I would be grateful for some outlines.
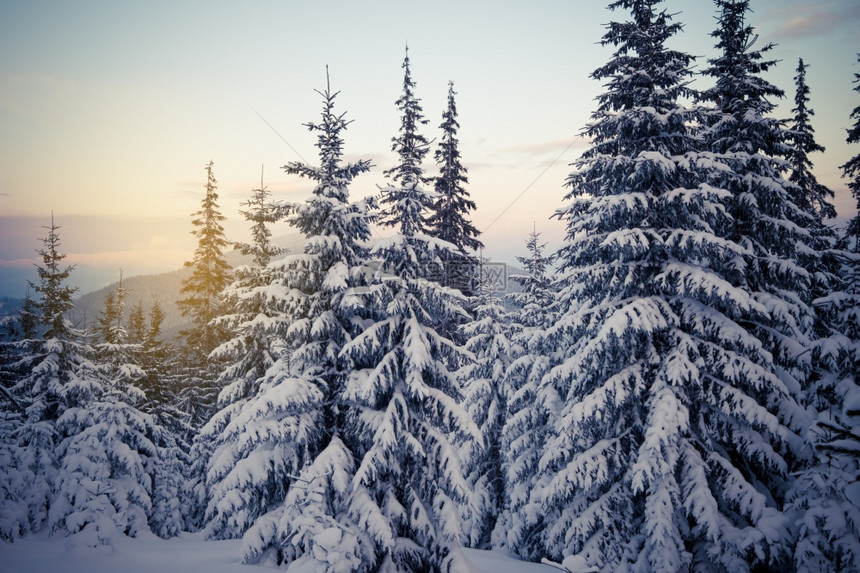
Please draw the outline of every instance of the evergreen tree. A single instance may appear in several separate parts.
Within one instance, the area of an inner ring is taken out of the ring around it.
[[[364,568],[374,571],[427,571],[456,570],[464,566],[459,548],[467,539],[458,509],[473,504],[456,447],[462,443],[462,451],[473,451],[482,440],[473,421],[458,403],[463,394],[454,373],[465,357],[464,351],[445,336],[444,328],[468,319],[459,294],[427,278],[429,269],[454,255],[454,246],[425,234],[427,209],[430,203],[420,165],[428,143],[414,131],[421,120],[420,108],[413,94],[407,53],[403,96],[396,102],[402,113],[400,135],[394,139],[400,163],[387,172],[396,184],[383,189],[384,223],[400,228],[398,233],[373,245],[372,255],[381,265],[371,286],[353,291],[354,302],[363,319],[364,329],[343,347],[342,358],[348,360],[350,373],[344,395],[349,405],[346,444],[355,455],[355,475],[349,497],[349,516],[365,534],[370,548]]]
[[[423,187],[432,180],[424,174],[422,163],[431,143],[417,130],[426,123],[419,100],[414,93],[415,84],[411,78],[410,61],[407,48],[403,64],[404,74],[403,93],[396,103],[397,107],[401,114],[401,123],[398,134],[392,140],[392,150],[398,154],[398,164],[384,172],[393,182],[381,189],[379,223],[385,226],[399,226],[399,230],[402,235],[412,235],[427,231],[427,210],[432,207],[433,198]]]
[[[549,369],[552,350],[547,343],[546,332],[554,322],[554,308],[555,295],[552,284],[551,267],[554,256],[544,254],[545,244],[540,241],[540,233],[533,231],[525,242],[530,256],[516,258],[528,274],[509,277],[523,290],[509,294],[508,298],[514,307],[506,316],[510,324],[512,348],[512,361],[505,374],[507,401],[506,419],[501,433],[502,469],[505,487],[504,498],[492,537],[493,545],[498,548],[515,550],[524,555],[537,555],[543,553],[539,531],[521,517],[531,510],[540,511],[539,504],[529,496],[535,487],[541,451],[547,437],[547,409],[536,403],[540,382]]]
[[[198,239],[198,245],[192,260],[185,263],[186,267],[191,268],[192,273],[184,282],[180,292],[187,296],[177,301],[177,305],[184,316],[190,317],[193,327],[180,332],[191,362],[205,360],[209,353],[224,340],[224,331],[213,321],[223,313],[222,292],[230,281],[230,268],[223,256],[223,250],[229,243],[226,238],[221,223],[225,218],[220,212],[218,206],[217,182],[213,173],[213,161],[206,166],[207,177],[206,192],[199,211],[195,213],[192,223],[195,228],[192,232]]]
[[[199,514],[203,512],[192,504],[194,483],[189,472],[195,469],[188,454],[192,438],[198,432],[191,424],[190,416],[179,407],[178,397],[184,381],[180,375],[179,360],[176,347],[161,340],[161,329],[164,319],[164,313],[156,299],[149,310],[148,321],[143,319],[142,305],[135,306],[140,310],[140,318],[134,318],[138,313],[134,309],[132,313],[133,321],[130,329],[133,340],[139,348],[138,360],[145,374],[139,385],[146,395],[146,400],[141,406],[142,410],[154,418],[163,431],[156,435],[154,441],[158,451],[152,486],[153,495],[150,521],[153,532],[164,538],[172,537],[184,530],[192,530],[199,525]]]
[[[271,259],[284,251],[270,242],[271,232],[268,225],[279,220],[278,208],[270,201],[270,192],[262,183],[245,204],[249,209],[240,213],[252,224],[252,244],[235,244],[243,254],[253,256],[252,264],[236,268],[234,282],[224,293],[235,311],[218,319],[233,334],[232,338],[213,351],[213,356],[225,365],[217,384],[222,388],[218,400],[219,411],[203,428],[197,440],[196,450],[206,450],[205,461],[208,467],[205,477],[207,491],[206,536],[220,538],[241,536],[267,508],[262,502],[271,486],[268,482],[254,482],[244,465],[234,463],[241,451],[236,442],[245,429],[233,423],[247,402],[255,396],[266,373],[273,365],[284,343],[283,334],[287,326],[285,315],[278,308],[268,288],[272,278],[267,266]]]
[[[860,385],[856,374],[860,369],[860,255],[851,249],[851,226],[843,243],[825,251],[826,257],[835,259],[835,266],[829,277],[832,290],[814,301],[817,317],[816,327],[821,336],[811,346],[813,370],[805,388],[806,404],[817,417],[807,433],[807,439],[815,448],[812,458],[803,470],[796,474],[792,490],[788,493],[789,507],[796,515],[797,543],[794,556],[794,566],[799,571],[852,570],[860,568],[860,510],[852,501],[849,489],[857,487],[856,477],[860,472]],[[860,106],[854,113],[860,117]]]
[[[52,212],[51,227],[45,227],[48,231],[48,235],[43,241],[43,248],[37,251],[42,259],[42,266],[37,265],[39,284],[28,283],[41,298],[36,306],[41,322],[47,328],[42,337],[48,339],[54,338],[61,339],[69,336],[71,332],[71,325],[64,316],[73,306],[72,297],[77,289],[64,284],[68,279],[75,265],[63,268],[61,264],[66,255],[59,252],[60,241],[58,232],[60,227],[55,225]]]
[[[122,276],[121,274],[116,291],[111,290],[107,293],[104,306],[97,320],[97,324],[95,330],[101,340],[105,343],[115,345],[123,344],[127,341],[128,333],[123,322],[125,305],[125,301],[128,291],[122,287]]]
[[[431,208],[427,223],[429,234],[454,245],[458,251],[458,256],[446,262],[446,284],[463,289],[462,278],[471,276],[478,262],[473,255],[466,256],[469,251],[476,251],[484,247],[478,237],[480,233],[468,218],[468,213],[476,208],[475,202],[471,200],[464,186],[468,181],[466,168],[461,164],[457,135],[459,127],[453,82],[449,82],[448,103],[440,126],[443,136],[435,153],[435,157],[440,173],[434,180],[436,198]]]
[[[526,241],[526,247],[529,253],[527,257],[516,256],[517,260],[526,272],[526,275],[514,275],[509,278],[519,284],[521,291],[509,293],[508,298],[517,308],[514,319],[521,329],[542,329],[548,327],[551,322],[547,317],[555,297],[552,288],[552,281],[551,268],[555,258],[553,254],[544,255],[546,244],[541,242],[540,233],[534,230]]]
[[[25,297],[23,306],[20,311],[19,316],[19,323],[21,331],[21,335],[22,339],[32,339],[36,337],[39,320],[38,312],[36,303],[30,295],[29,288]]]
[[[322,122],[305,124],[317,137],[320,167],[295,162],[285,165],[285,172],[307,178],[317,184],[306,202],[280,205],[279,213],[308,239],[303,253],[289,256],[268,265],[271,272],[269,295],[276,298],[275,307],[285,315],[288,327],[272,334],[284,338],[284,348],[278,350],[274,364],[268,368],[258,391],[231,423],[239,432],[235,449],[214,462],[209,471],[218,473],[220,464],[249,467],[246,490],[266,511],[243,536],[243,557],[247,563],[269,558],[278,563],[311,562],[317,571],[369,570],[365,534],[350,524],[344,508],[354,469],[353,455],[344,442],[344,414],[343,388],[350,366],[340,355],[343,347],[361,328],[361,309],[349,289],[365,284],[370,271],[365,267],[373,201],[349,202],[349,186],[354,178],[370,169],[370,161],[363,160],[352,164],[343,162],[343,132],[350,122],[333,110],[336,96],[327,84],[323,97]],[[246,497],[238,503],[244,508]]]
[[[463,387],[463,404],[481,431],[484,447],[467,440],[467,446],[480,446],[477,451],[464,451],[462,458],[470,461],[466,469],[466,478],[474,495],[476,507],[464,515],[470,547],[490,548],[490,537],[505,500],[505,476],[503,472],[503,455],[501,434],[507,418],[509,393],[507,372],[517,353],[511,341],[512,328],[502,301],[484,285],[475,304],[475,319],[462,327],[466,341],[465,348],[475,357],[457,371],[457,375]]]
[[[786,333],[797,321],[779,314],[783,302],[760,290],[740,265],[750,254],[748,228],[735,217],[734,193],[711,182],[723,176],[738,184],[751,167],[738,157],[749,151],[746,129],[760,131],[773,125],[737,125],[763,109],[758,78],[744,76],[744,86],[734,85],[727,75],[748,58],[749,39],[728,22],[737,16],[735,3],[723,2],[718,37],[744,48],[713,63],[718,87],[726,107],[706,135],[708,141],[732,151],[724,160],[737,158],[735,178],[715,160],[715,153],[699,153],[700,139],[690,128],[703,123],[700,110],[683,106],[679,100],[695,96],[688,87],[692,57],[665,46],[682,27],[653,0],[618,0],[609,7],[630,11],[631,20],[610,23],[601,43],[616,47],[612,60],[591,75],[608,86],[585,133],[593,142],[567,180],[569,205],[558,212],[567,225],[566,242],[558,254],[560,316],[546,333],[553,366],[541,381],[536,402],[546,413],[548,428],[531,505],[542,509],[525,514],[526,525],[541,533],[543,550],[554,559],[575,555],[601,570],[677,571],[722,569],[739,572],[760,566],[779,568],[787,562],[790,541],[789,524],[779,505],[791,451],[804,420],[794,397],[798,387],[763,348],[764,322],[779,332],[788,352],[801,346]],[[767,189],[780,185],[779,168],[768,164]],[[781,251],[773,254],[780,264],[793,264]],[[721,131],[729,122],[737,129]]]
[[[837,216],[835,209],[828,199],[834,196],[833,191],[818,182],[812,171],[812,163],[807,156],[814,152],[824,152],[824,148],[815,141],[811,121],[814,111],[808,106],[810,90],[806,82],[806,70],[809,66],[800,58],[798,62],[797,74],[794,78],[796,83],[794,115],[789,136],[790,149],[788,158],[791,171],[788,179],[799,188],[801,193],[797,200],[798,205],[808,211],[816,214],[821,218],[829,218]]]
[[[228,333],[215,319],[226,312],[222,293],[231,281],[230,268],[223,256],[223,250],[228,244],[221,223],[225,218],[218,209],[217,183],[213,174],[213,161],[206,166],[207,177],[206,192],[199,211],[195,213],[192,223],[195,228],[192,232],[198,239],[198,245],[192,260],[184,263],[193,273],[184,280],[180,292],[186,297],[177,301],[180,312],[192,320],[192,327],[181,331],[180,336],[183,342],[184,386],[181,391],[180,408],[191,416],[191,422],[194,427],[201,427],[214,413],[218,392],[215,382],[214,364],[209,364],[209,354],[226,339]]]
[[[20,370],[25,373],[11,390],[24,411],[19,424],[3,441],[9,448],[2,454],[11,459],[16,475],[3,477],[14,485],[4,495],[12,495],[10,506],[19,512],[3,518],[5,534],[11,536],[38,530],[46,522],[52,531],[79,535],[78,539],[85,544],[109,544],[116,531],[132,534],[147,528],[151,488],[149,462],[156,453],[149,438],[159,430],[131,404],[140,396],[123,378],[131,369],[93,360],[95,350],[80,341],[80,335],[63,317],[71,308],[74,289],[65,285],[72,268],[62,268],[58,228],[52,221],[42,254],[43,265],[37,267],[40,283],[34,287],[41,296],[38,306],[45,331],[42,339],[21,341]],[[30,482],[25,497],[18,486]]]
[[[135,344],[143,345],[147,333],[146,322],[142,301],[138,301],[132,308],[129,315],[127,330],[130,341]]]
[[[39,531],[47,520],[52,494],[51,490],[57,470],[58,458],[56,450],[59,439],[55,425],[57,419],[68,405],[64,400],[64,385],[81,380],[85,382],[92,373],[91,365],[84,357],[84,347],[73,337],[76,333],[64,316],[73,306],[72,297],[76,289],[65,285],[74,266],[63,267],[62,262],[66,255],[60,252],[59,226],[55,225],[53,215],[42,249],[37,250],[42,259],[42,265],[37,265],[39,284],[29,284],[41,296],[39,301],[33,303],[35,310],[31,316],[37,317],[44,336],[39,339],[28,338],[11,345],[9,372],[15,374],[11,387],[4,389],[3,415],[4,423],[0,425],[0,455],[4,462],[0,475],[3,484],[0,517],[0,538],[10,540],[28,533]]]
[[[848,186],[857,202],[857,207],[860,212],[860,152],[841,166],[844,179],[848,180]],[[860,253],[860,214],[856,214],[850,221],[846,233],[850,249],[856,253]],[[850,117],[854,119],[854,125],[847,130],[848,136],[846,140],[849,143],[860,143],[860,104],[852,110]],[[854,81],[855,85],[854,90],[860,93],[860,72],[856,72]],[[858,54],[858,63],[860,63],[860,54]]]

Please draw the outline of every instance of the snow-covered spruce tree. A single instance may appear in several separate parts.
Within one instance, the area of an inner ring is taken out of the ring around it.
[[[834,192],[819,182],[812,171],[813,164],[809,158],[809,153],[825,151],[824,147],[816,142],[814,136],[815,131],[811,123],[814,110],[808,106],[810,90],[806,80],[806,70],[809,66],[800,58],[798,62],[797,72],[794,78],[796,86],[795,103],[788,139],[790,146],[788,157],[790,169],[789,180],[799,188],[800,194],[797,200],[799,206],[809,212],[815,213],[821,218],[832,218],[837,214],[829,200],[834,196]]]
[[[813,301],[818,317],[818,329],[822,331],[811,347],[813,371],[805,388],[806,404],[816,417],[807,434],[807,439],[814,448],[813,457],[795,476],[788,496],[788,510],[794,514],[797,540],[794,555],[794,566],[797,571],[837,571],[860,570],[860,483],[856,480],[860,472],[860,381],[857,374],[860,370],[860,284],[858,269],[860,256],[847,250],[834,250],[842,263],[840,268],[842,280],[834,282],[834,291]]]
[[[466,348],[474,357],[456,372],[463,389],[463,404],[481,431],[483,445],[470,441],[466,442],[467,447],[478,447],[477,451],[464,451],[461,457],[469,463],[464,469],[475,500],[475,506],[464,513],[469,546],[487,548],[491,546],[491,535],[505,500],[505,480],[501,434],[507,418],[509,390],[507,374],[510,365],[519,352],[511,343],[512,326],[502,300],[488,284],[478,284],[479,291],[473,302],[475,319],[463,325],[462,330]]]
[[[310,179],[317,184],[307,201],[279,206],[285,220],[308,238],[302,254],[289,255],[268,265],[272,277],[266,295],[275,299],[278,308],[291,323],[282,335],[286,345],[265,375],[257,395],[248,401],[229,425],[240,429],[232,455],[237,470],[246,472],[247,488],[266,511],[243,536],[243,559],[247,562],[269,561],[278,563],[311,562],[317,571],[361,571],[371,559],[364,533],[351,525],[344,508],[354,470],[353,455],[344,443],[344,404],[342,395],[349,364],[341,355],[341,350],[362,327],[362,310],[346,295],[367,281],[365,242],[369,239],[373,200],[349,202],[349,187],[354,178],[370,169],[370,161],[343,162],[343,132],[350,123],[333,109],[337,93],[332,93],[328,84],[323,93],[322,122],[305,124],[316,134],[321,164],[317,167],[295,162],[284,165],[285,172]],[[217,472],[220,460],[215,460],[209,472]]]
[[[483,248],[482,242],[477,238],[480,234],[467,215],[477,207],[464,186],[468,182],[467,171],[461,162],[457,132],[459,128],[453,83],[449,81],[447,107],[443,114],[443,120],[440,126],[442,138],[435,152],[435,158],[440,174],[433,179],[436,196],[427,219],[428,233],[457,247],[457,256],[453,259],[445,262],[446,285],[466,290],[468,283],[462,279],[471,279],[478,262],[472,252]]]
[[[205,464],[206,516],[206,535],[212,538],[236,538],[241,536],[267,508],[262,502],[271,487],[267,480],[256,482],[245,464],[236,463],[242,451],[237,439],[246,429],[231,423],[249,400],[257,395],[261,381],[278,358],[288,324],[286,316],[277,308],[277,301],[268,288],[272,281],[268,265],[273,258],[283,253],[283,249],[271,243],[269,226],[280,218],[278,207],[271,202],[271,193],[262,182],[245,204],[248,209],[239,211],[251,223],[252,243],[236,243],[236,248],[253,259],[251,263],[235,269],[233,282],[225,291],[225,297],[233,311],[216,320],[227,330],[233,333],[232,338],[215,349],[211,355],[225,366],[218,378],[218,386],[222,389],[218,398],[219,410],[202,429],[195,445],[195,455]]]
[[[692,56],[665,47],[681,27],[653,0],[620,0],[609,8],[630,10],[631,20],[610,23],[601,43],[617,48],[611,60],[591,75],[607,84],[585,133],[593,142],[567,180],[569,204],[557,213],[567,224],[566,242],[558,254],[561,316],[546,333],[554,354],[554,366],[542,381],[537,402],[548,412],[550,426],[534,495],[542,510],[521,516],[542,533],[544,551],[556,561],[575,554],[600,570],[665,571],[710,570],[743,571],[763,566],[778,568],[790,558],[789,521],[781,511],[780,497],[788,465],[783,453],[799,441],[789,425],[802,412],[793,397],[797,382],[787,386],[755,326],[784,320],[775,301],[752,289],[741,265],[750,254],[745,229],[731,217],[732,192],[707,183],[729,170],[698,149],[701,140],[690,131],[700,121],[699,109],[688,109],[678,101],[693,95],[688,86]]]
[[[154,301],[149,311],[148,321],[143,318],[142,304],[137,306],[140,310],[140,319],[130,320],[129,332],[130,341],[138,347],[138,363],[144,371],[144,378],[137,384],[147,397],[139,407],[146,413],[152,415],[162,429],[153,439],[159,455],[153,475],[153,494],[150,524],[154,533],[164,538],[174,537],[180,531],[193,529],[198,526],[188,479],[189,469],[193,468],[189,458],[191,436],[198,432],[190,423],[190,416],[177,407],[177,398],[182,382],[179,373],[177,352],[175,345],[160,340],[164,315],[158,301]],[[132,318],[138,312],[133,311]]]
[[[146,399],[138,385],[147,375],[139,363],[140,346],[130,342],[123,318],[127,292],[120,277],[119,287],[108,294],[96,328],[101,340],[91,350],[97,375],[72,390],[71,405],[56,422],[58,433],[64,439],[59,443],[60,465],[54,486],[55,494],[49,513],[52,528],[70,534],[83,531],[82,544],[109,544],[116,531],[133,536],[150,528],[149,521],[153,507],[153,475],[163,480],[166,469],[156,445],[165,439],[163,430],[154,417],[140,410]],[[158,515],[153,530],[176,534],[178,515],[166,516]],[[173,524],[166,522],[164,517],[172,517]]]
[[[29,283],[39,298],[33,305],[38,329],[44,332],[41,339],[27,338],[11,345],[10,357],[14,362],[4,366],[14,378],[11,387],[4,388],[3,414],[6,421],[0,426],[0,454],[4,462],[0,467],[0,481],[3,485],[0,495],[0,537],[7,540],[40,530],[47,520],[58,462],[56,421],[70,405],[66,400],[65,386],[84,383],[96,372],[86,357],[90,350],[79,341],[79,335],[64,316],[73,306],[72,298],[76,289],[65,284],[75,266],[62,266],[65,255],[60,252],[59,226],[55,225],[53,214],[46,238],[42,239],[43,247],[37,251],[43,261],[37,268],[39,284]]]
[[[371,255],[381,263],[374,282],[367,287],[350,291],[354,312],[365,310],[363,331],[344,346],[341,357],[348,361],[351,370],[344,395],[349,404],[347,444],[355,455],[356,469],[349,499],[349,516],[368,537],[370,553],[362,568],[371,571],[459,571],[465,567],[459,547],[466,541],[459,509],[472,504],[468,484],[464,478],[457,446],[472,452],[481,441],[478,429],[459,403],[462,393],[454,372],[467,353],[439,331],[466,318],[460,293],[426,277],[428,266],[440,263],[456,247],[423,233],[431,196],[423,189],[420,160],[427,149],[423,139],[414,132],[421,112],[413,93],[406,56],[404,94],[396,103],[403,114],[400,132],[393,142],[400,162],[386,174],[394,181],[382,190],[382,201],[390,206],[385,213],[385,224],[399,227],[399,233],[375,243]]]
[[[147,514],[151,531],[164,538],[176,536],[185,524],[185,513],[181,506],[181,500],[186,497],[182,491],[185,482],[182,470],[187,464],[187,454],[182,450],[183,438],[188,432],[188,424],[176,423],[185,417],[169,404],[169,399],[157,394],[171,377],[164,369],[158,337],[163,316],[157,302],[153,307],[148,328],[144,317],[142,303],[137,304],[130,315],[128,329],[123,322],[125,301],[129,290],[122,287],[122,276],[117,289],[107,294],[104,307],[98,319],[96,330],[101,340],[94,348],[97,365],[109,387],[94,410],[97,416],[111,418],[112,422],[103,432],[127,432],[120,439],[137,443],[140,466],[144,468],[149,481]],[[141,434],[136,436],[128,430],[120,430],[124,424],[132,424]],[[86,433],[96,430],[88,427],[81,432]]]
[[[37,335],[37,330],[39,323],[38,313],[35,302],[31,296],[28,288],[24,299],[24,303],[19,313],[18,322],[20,329],[21,339],[23,340],[35,338]]]
[[[860,253],[852,249],[850,227],[846,239],[826,253],[835,257],[837,265],[831,279],[832,290],[814,301],[820,337],[812,344],[812,362],[814,369],[805,389],[807,405],[817,414],[816,421],[808,433],[808,439],[815,447],[815,457],[795,478],[789,497],[791,510],[797,515],[797,543],[793,563],[798,571],[858,570],[860,565],[860,510],[857,505],[860,493],[857,477],[860,472],[860,386],[857,375],[860,370]],[[860,142],[860,130],[856,126],[854,142]],[[860,120],[860,106],[853,112]]]
[[[860,253],[860,152],[841,166],[843,173],[843,178],[847,180],[847,184],[857,202],[858,214],[851,218],[846,231],[846,237],[849,249],[856,253]],[[860,143],[860,104],[852,110],[850,117],[854,119],[854,125],[847,130],[848,134],[846,141],[850,143]],[[856,72],[854,81],[855,85],[854,90],[860,93],[860,72]],[[860,65],[860,53],[857,58]]]
[[[540,508],[530,497],[537,478],[539,461],[547,430],[547,410],[536,403],[540,382],[550,367],[552,350],[547,344],[546,331],[553,324],[555,295],[553,290],[551,268],[554,255],[544,255],[545,244],[540,241],[540,233],[533,231],[525,243],[530,255],[516,258],[528,274],[510,276],[512,280],[520,285],[521,291],[508,294],[508,298],[514,307],[507,315],[512,345],[511,356],[513,360],[505,374],[507,409],[501,435],[502,469],[505,484],[504,499],[492,537],[493,546],[502,549],[518,550],[524,555],[543,554],[539,530],[531,527],[528,520],[522,518],[531,507]]]
[[[392,150],[398,154],[398,163],[384,172],[393,182],[381,189],[379,223],[384,226],[399,228],[401,235],[413,235],[426,232],[428,228],[427,221],[434,197],[423,187],[433,179],[426,176],[422,166],[424,158],[429,150],[430,142],[417,130],[426,123],[420,103],[414,92],[415,84],[411,76],[408,46],[402,66],[404,70],[403,93],[396,103],[397,107],[401,114],[401,124],[397,135],[392,140]],[[415,256],[410,256],[404,262],[414,268]],[[428,269],[421,269],[425,274]]]
[[[709,182],[731,193],[725,207],[733,218],[732,230],[727,237],[745,249],[727,270],[726,277],[749,293],[753,301],[762,305],[768,314],[753,314],[744,324],[746,330],[758,339],[773,363],[773,371],[792,395],[802,399],[804,389],[808,397],[817,374],[813,373],[815,349],[824,327],[817,327],[812,301],[834,288],[832,267],[822,254],[832,241],[821,219],[833,210],[826,202],[828,191],[811,185],[815,180],[800,176],[805,153],[816,149],[812,133],[801,117],[806,108],[805,74],[799,68],[795,131],[786,131],[782,122],[768,116],[775,106],[769,99],[782,97],[783,92],[760,77],[776,63],[764,58],[772,44],[754,51],[755,33],[745,22],[749,1],[718,1],[720,28],[713,33],[721,53],[703,73],[715,79],[716,85],[702,94],[715,108],[704,134],[705,143],[727,169]],[[792,514],[798,506],[782,471],[760,478],[776,507],[784,506]],[[801,471],[815,465],[809,441],[794,446],[792,437],[781,454],[789,471]],[[792,431],[807,435],[811,420],[805,415],[784,418]],[[791,180],[784,179],[780,174],[793,169]],[[779,564],[779,553],[772,551],[771,561]],[[801,482],[793,484],[795,493],[804,487]]]
[[[128,370],[93,361],[94,349],[79,341],[80,335],[66,322],[64,315],[72,307],[71,296],[75,290],[64,285],[73,267],[61,268],[58,228],[52,222],[42,255],[43,265],[37,267],[41,283],[34,288],[41,296],[38,306],[45,329],[45,339],[27,342],[27,374],[12,388],[26,412],[11,442],[22,448],[19,471],[32,473],[35,478],[27,503],[35,512],[28,516],[30,528],[35,531],[45,519],[51,531],[68,535],[82,533],[80,541],[89,544],[108,543],[117,530],[132,535],[148,527],[148,514],[151,504],[150,461],[156,456],[150,437],[159,430],[146,415],[140,413],[131,402],[139,396],[122,377]]]
[[[185,366],[185,386],[182,390],[184,409],[191,415],[193,424],[198,427],[207,421],[214,412],[218,391],[214,381],[215,375],[213,365],[208,362],[209,353],[226,340],[228,334],[215,319],[226,312],[222,292],[231,282],[230,267],[224,258],[223,251],[228,244],[221,222],[225,219],[218,206],[217,182],[213,173],[213,161],[206,165],[207,181],[200,210],[194,213],[192,234],[198,238],[198,245],[191,261],[186,261],[185,266],[191,269],[191,275],[184,280],[180,292],[185,297],[177,301],[177,305],[183,315],[191,319],[192,327],[181,331],[183,359]]]

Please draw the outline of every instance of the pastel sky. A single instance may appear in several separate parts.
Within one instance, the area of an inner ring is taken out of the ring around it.
[[[551,249],[560,245],[563,227],[550,217],[561,204],[569,165],[588,145],[580,136],[602,87],[588,75],[611,56],[611,48],[598,45],[607,21],[627,15],[609,13],[604,0],[466,1],[253,1],[244,3],[182,0],[133,2],[111,0],[49,1],[0,0],[0,295],[22,296],[26,287],[19,275],[29,273],[53,211],[69,261],[105,277],[175,269],[192,255],[190,214],[199,208],[205,182],[204,166],[212,159],[229,240],[246,240],[248,227],[237,211],[263,177],[276,200],[302,200],[312,188],[307,182],[285,174],[279,167],[293,160],[317,161],[314,136],[301,124],[318,120],[327,64],[339,109],[354,121],[345,134],[347,159],[370,158],[376,168],[356,180],[350,192],[356,198],[376,193],[394,159],[389,147],[400,122],[394,103],[401,93],[403,50],[408,42],[413,75],[428,123],[423,133],[437,138],[449,80],[456,82],[462,155],[470,177],[469,190],[479,206],[472,216],[492,261],[514,262],[532,228],[542,232]],[[844,143],[850,112],[860,101],[852,86],[860,44],[860,1],[753,0],[750,21],[760,34],[759,44],[777,43],[771,56],[782,61],[767,78],[787,92],[776,115],[790,116],[798,56],[810,64],[808,73],[817,139],[828,151],[812,157],[818,178],[837,192],[836,204],[843,221],[856,210],[838,167],[859,151]],[[715,7],[710,0],[669,0],[663,4],[686,26],[672,46],[699,56],[700,70],[714,54]],[[290,228],[275,226],[274,235],[288,234]]]

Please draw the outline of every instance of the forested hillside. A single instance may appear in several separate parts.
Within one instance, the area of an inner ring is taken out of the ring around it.
[[[46,229],[32,295],[20,308],[14,340],[0,344],[0,538],[4,544],[47,533],[105,552],[128,537],[176,538],[191,532],[211,540],[241,540],[241,562],[302,572],[473,572],[478,549],[575,572],[657,572],[860,571],[860,214],[842,229],[831,225],[833,191],[816,180],[813,157],[826,151],[816,142],[806,64],[798,58],[794,86],[775,86],[764,73],[781,63],[776,45],[757,45],[749,0],[716,0],[712,53],[701,61],[674,46],[684,26],[659,0],[617,0],[601,40],[607,60],[590,75],[603,89],[582,135],[588,145],[559,186],[563,199],[555,214],[567,229],[561,248],[549,252],[537,229],[524,239],[514,289],[499,289],[499,266],[481,259],[467,169],[460,155],[457,92],[449,82],[442,118],[426,118],[408,47],[403,55],[401,92],[390,94],[398,125],[390,140],[396,163],[383,172],[375,194],[355,200],[354,185],[371,174],[372,162],[346,153],[349,120],[328,73],[319,90],[320,116],[304,125],[316,142],[317,158],[285,163],[283,171],[313,189],[298,201],[274,200],[263,178],[240,206],[252,239],[235,245],[225,234],[214,161],[202,168],[200,206],[189,222],[198,245],[181,272],[127,279],[76,299],[56,220]],[[860,205],[860,153],[842,165],[843,175]],[[860,104],[847,118],[849,144],[860,144]],[[794,94],[791,118],[775,118],[775,100]],[[286,223],[297,233],[287,241],[271,239],[274,223]]]

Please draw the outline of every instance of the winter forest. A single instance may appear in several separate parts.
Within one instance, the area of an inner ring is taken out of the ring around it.
[[[322,114],[304,126],[316,136],[317,163],[289,162],[282,169],[316,185],[305,202],[276,202],[262,180],[241,208],[253,240],[235,245],[224,234],[214,162],[204,168],[202,203],[190,222],[197,244],[177,305],[191,325],[170,341],[161,332],[165,308],[128,305],[121,281],[88,329],[69,321],[75,295],[61,242],[62,221],[51,220],[39,244],[38,278],[17,319],[17,338],[0,345],[0,552],[40,534],[99,549],[148,533],[167,540],[191,531],[211,540],[241,539],[240,561],[299,572],[476,572],[467,550],[480,549],[573,572],[860,571],[860,215],[840,229],[833,225],[832,193],[815,176],[814,87],[807,85],[804,61],[796,62],[795,86],[774,86],[762,77],[777,61],[746,21],[750,0],[715,0],[712,55],[694,71],[694,56],[667,47],[683,25],[656,0],[616,0],[602,40],[609,59],[590,76],[604,87],[583,134],[590,143],[562,183],[557,217],[567,226],[563,246],[548,253],[538,231],[525,239],[517,292],[500,294],[486,278],[458,136],[459,123],[453,82],[438,130],[428,128],[406,50],[401,95],[391,97],[401,125],[390,141],[398,160],[375,197],[352,202],[349,188],[371,165],[344,160],[350,117],[337,106],[336,74],[318,89]],[[306,239],[302,252],[286,252],[270,239],[274,222],[286,222]],[[860,205],[860,152],[842,166],[843,177]],[[847,142],[860,144],[860,74],[857,70],[858,105],[846,120]],[[774,100],[793,99],[791,118],[774,118]],[[232,269],[223,255],[235,246],[249,262]],[[387,238],[373,237],[372,224],[391,228]]]

